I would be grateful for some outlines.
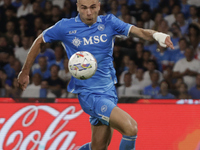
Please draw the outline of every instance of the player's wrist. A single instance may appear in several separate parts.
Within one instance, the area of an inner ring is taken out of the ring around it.
[[[29,75],[30,71],[30,69],[28,69],[22,68],[21,72],[20,70],[21,74],[28,75]]]
[[[162,47],[166,47],[165,41],[166,39],[169,35],[166,34],[161,32],[156,32],[153,34],[153,38],[157,41],[158,41],[158,42]]]

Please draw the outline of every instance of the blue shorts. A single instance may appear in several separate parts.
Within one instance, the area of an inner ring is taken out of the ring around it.
[[[79,101],[81,106],[84,111],[85,112],[90,115],[90,123],[93,125],[97,125],[99,122],[99,120],[102,124],[109,125],[109,120],[112,109],[117,105],[118,100],[115,87],[114,85],[112,88],[107,91],[103,93],[88,93],[79,93],[78,96]]]

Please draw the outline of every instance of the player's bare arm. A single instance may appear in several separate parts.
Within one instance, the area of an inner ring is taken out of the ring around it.
[[[159,32],[149,29],[144,29],[136,27],[137,26],[132,26],[130,30],[130,31],[129,35],[131,36],[135,36],[143,39],[149,41],[154,41],[154,40],[158,41],[159,44],[163,47],[171,47],[169,48],[174,49],[174,47],[169,35]]]
[[[24,91],[27,86],[29,82],[29,75],[31,67],[36,57],[40,52],[40,44],[43,43],[44,43],[42,36],[42,34],[40,34],[36,39],[32,45],[30,49],[25,62],[22,68],[22,71],[19,73],[18,78],[19,87]]]

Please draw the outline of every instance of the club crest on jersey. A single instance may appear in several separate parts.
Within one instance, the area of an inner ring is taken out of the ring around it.
[[[78,48],[80,46],[81,42],[81,40],[80,39],[75,37],[72,41],[72,44]]]
[[[104,104],[101,108],[102,113],[103,112],[106,112],[107,110],[107,106],[105,105]]]
[[[105,28],[106,27],[102,24],[99,24],[101,25],[97,25],[99,26],[97,27],[99,31],[103,31]]]

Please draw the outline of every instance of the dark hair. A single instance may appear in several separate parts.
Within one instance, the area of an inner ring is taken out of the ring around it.
[[[148,60],[148,63],[153,63],[155,67],[156,70],[158,70],[158,65],[156,61],[154,60]]]
[[[179,89],[182,83],[188,91],[188,86],[185,82],[181,82],[179,86]]]
[[[196,34],[198,37],[200,33],[200,29],[196,24],[192,23],[191,23],[188,28],[189,31],[190,28],[194,28],[196,30]]]
[[[130,72],[128,72],[124,74],[124,76],[127,75],[133,76],[132,75]]]
[[[166,80],[162,80],[159,85],[160,87],[161,85],[161,84],[165,82],[166,84],[167,82],[168,88],[169,90],[171,88],[170,83]]]
[[[59,66],[55,64],[54,64],[52,65],[51,65],[50,69],[51,71],[52,67],[56,66],[59,72],[60,68],[60,66]]]

